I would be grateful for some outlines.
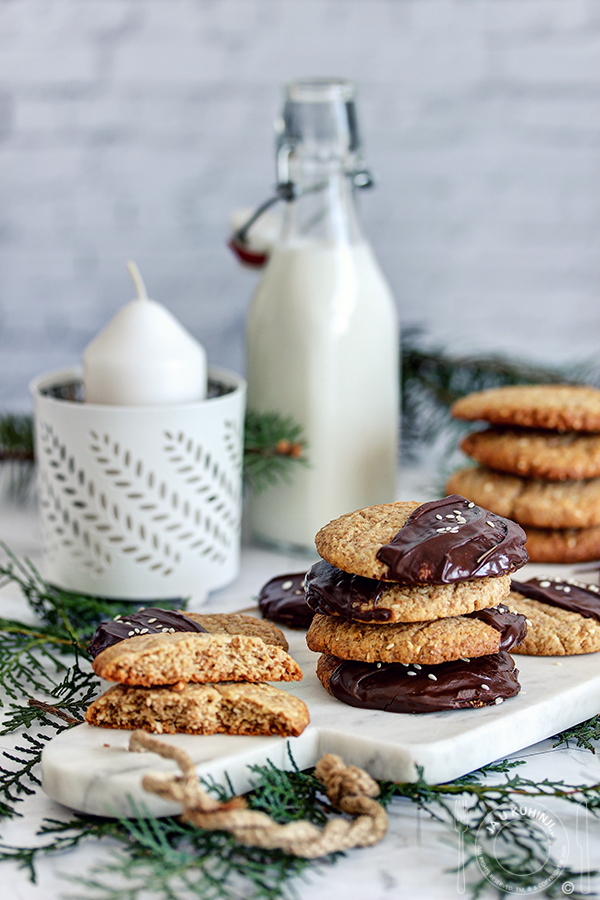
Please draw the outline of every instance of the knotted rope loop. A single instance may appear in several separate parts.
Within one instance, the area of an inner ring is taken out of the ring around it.
[[[129,750],[134,751],[148,750],[175,761],[181,769],[181,775],[146,775],[142,782],[144,789],[161,797],[181,804],[183,819],[204,830],[227,830],[242,844],[269,849],[280,849],[289,854],[309,859],[357,846],[368,846],[376,843],[385,835],[387,828],[387,814],[381,805],[374,799],[379,793],[378,785],[365,771],[353,766],[346,766],[341,758],[332,754],[324,755],[315,767],[315,775],[323,784],[331,804],[343,812],[358,817],[351,821],[340,817],[332,818],[322,830],[305,820],[281,825],[273,821],[266,813],[249,809],[243,797],[237,797],[223,804],[203,790],[196,775],[193,761],[182,749],[157,740],[142,731],[137,731],[131,736]]]

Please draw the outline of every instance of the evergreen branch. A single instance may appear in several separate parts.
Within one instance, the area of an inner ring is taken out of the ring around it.
[[[33,461],[34,453],[33,421],[31,415],[24,415],[6,414],[0,418],[0,461],[9,457],[21,461]]]
[[[545,780],[539,783],[517,775],[505,774],[504,784],[482,785],[476,772],[474,782],[463,779],[444,785],[430,785],[423,781],[421,769],[418,782],[395,786],[395,794],[417,803],[435,819],[461,836],[467,855],[463,862],[464,869],[477,865],[483,876],[469,884],[472,897],[477,899],[492,883],[500,894],[536,892],[543,897],[559,897],[567,893],[576,898],[584,896],[578,891],[570,892],[574,884],[584,877],[595,877],[599,872],[579,872],[556,863],[548,854],[546,842],[541,840],[536,816],[522,815],[523,803],[536,798],[559,799],[573,804],[597,817],[600,812],[600,785],[567,785],[562,781]]]
[[[176,900],[183,890],[199,900],[272,900],[293,895],[294,880],[312,863],[282,853],[241,846],[227,833],[201,831],[172,818],[157,819],[136,808],[132,819],[114,821],[79,815],[67,822],[45,821],[39,834],[45,842],[35,847],[0,847],[0,857],[23,866],[34,881],[36,862],[41,856],[76,848],[83,840],[109,838],[120,848],[107,864],[76,882],[88,900],[140,900],[148,895]],[[10,766],[0,768],[0,816],[18,816],[15,805],[39,786],[37,767],[45,742],[77,721],[99,688],[95,676],[81,667],[81,648],[92,623],[86,605],[89,599],[52,590],[29,564],[20,562],[8,552],[9,562],[1,571],[5,578],[18,582],[41,621],[31,626],[11,620],[0,620],[0,681],[13,701],[4,726],[4,733],[26,730],[15,749],[2,754]],[[470,890],[475,899],[490,887],[490,877],[507,879],[507,871],[517,873],[508,888],[533,889],[543,877],[548,882],[539,894],[548,897],[557,896],[568,881],[576,884],[579,874],[568,867],[557,871],[531,820],[516,817],[503,823],[502,834],[493,846],[485,839],[487,823],[508,810],[539,800],[560,800],[597,817],[600,813],[600,785],[571,785],[547,779],[537,783],[514,772],[524,761],[500,761],[445,785],[427,785],[421,773],[416,784],[382,784],[381,802],[387,804],[397,797],[423,808],[454,837],[459,834],[467,852],[464,863],[468,870],[488,873],[472,879]],[[312,771],[281,771],[270,763],[252,768],[256,786],[247,797],[251,808],[267,810],[281,823],[305,818],[322,826],[332,809]],[[559,744],[574,738],[592,750],[600,725],[598,716],[556,736]],[[230,784],[210,786],[224,800],[233,794]],[[36,723],[48,732],[32,735],[26,731]],[[115,606],[97,597],[99,607],[105,604],[113,615]],[[485,782],[491,776],[504,779],[492,784]],[[44,698],[30,696],[34,691]]]
[[[32,490],[34,469],[33,465],[34,455],[33,418],[29,415],[6,414],[0,417],[0,460],[2,475],[3,489],[12,500],[19,502],[24,502],[32,495]]]
[[[33,698],[29,698],[28,705],[37,711],[46,714],[56,716],[71,725],[81,724],[84,720],[83,718],[77,718],[64,711],[63,709],[55,705],[51,705],[42,701],[37,700]]]
[[[259,492],[281,480],[290,482],[297,465],[310,465],[306,453],[307,446],[302,436],[302,428],[290,418],[274,413],[259,413],[248,409],[245,422],[244,461],[244,476],[255,492]]]
[[[42,751],[50,736],[39,734],[35,736],[24,734],[21,738],[28,744],[24,746],[16,746],[13,751],[3,751],[2,756],[18,765],[8,769],[0,766],[0,792],[5,802],[14,803],[22,799],[24,795],[33,795],[41,782],[34,771],[40,760]],[[14,809],[11,814],[15,814]]]
[[[45,637],[36,638],[26,634],[14,634],[5,631],[0,644],[0,683],[10,698],[16,700],[22,697],[28,697],[31,690],[36,690],[42,693],[48,693],[57,685],[52,674],[65,672],[67,667],[60,657],[52,651],[52,640]],[[61,643],[61,650],[66,645]]]
[[[24,595],[32,611],[44,625],[31,626],[5,619],[0,619],[0,631],[11,631],[30,635],[66,646],[74,646],[84,651],[98,624],[119,614],[129,615],[136,606],[129,601],[119,601],[98,596],[78,594],[53,587],[44,580],[31,562],[18,560],[6,545],[0,541],[0,548],[7,557],[7,562],[0,564],[0,587],[8,583],[16,584]],[[161,600],[161,607],[168,609],[172,608],[185,609],[188,602],[187,598],[178,598],[172,601]]]
[[[416,459],[421,448],[430,445],[441,438],[444,442],[440,455],[455,452],[459,438],[473,425],[452,419],[449,414],[449,406],[462,396],[477,391],[518,384],[583,383],[597,385],[599,380],[598,361],[560,367],[537,366],[520,360],[497,356],[453,355],[445,349],[427,344],[424,331],[416,326],[404,331],[402,341],[402,424],[403,452],[408,460]]]
[[[307,773],[298,770],[292,758],[288,743],[288,755],[294,767],[292,771],[283,771],[277,768],[269,761],[263,766],[251,766],[250,771],[257,777],[257,785],[252,792],[249,803],[251,808],[267,812],[278,824],[305,819],[320,827],[327,823],[327,814],[334,813],[334,809],[323,795],[323,786],[312,772]]]
[[[0,860],[9,860],[28,870],[31,880],[35,881],[37,860],[43,856],[71,850],[90,838],[112,838],[121,845],[121,852],[112,854],[110,860],[93,870],[88,878],[70,879],[78,886],[78,893],[70,895],[90,900],[133,900],[149,895],[176,900],[182,893],[207,900],[240,900],[244,898],[260,898],[266,900],[294,896],[289,882],[309,866],[310,862],[279,852],[240,845],[226,832],[202,831],[173,818],[157,819],[132,803],[134,816],[128,819],[108,820],[79,814],[66,823],[46,819],[38,834],[52,839],[34,847],[14,847],[0,846]]]
[[[133,804],[131,819],[107,820],[79,814],[67,822],[45,820],[39,835],[50,840],[33,848],[0,847],[0,859],[9,859],[27,869],[34,880],[36,862],[41,856],[73,849],[89,838],[112,838],[120,845],[119,851],[85,878],[77,877],[78,893],[71,896],[88,900],[139,900],[148,896],[177,899],[182,893],[203,900],[275,900],[293,896],[294,881],[311,863],[279,852],[241,846],[228,833],[203,831],[173,818],[157,819]],[[558,866],[547,855],[547,846],[540,838],[535,819],[521,816],[507,817],[505,812],[522,808],[524,798],[554,798],[573,803],[584,803],[587,810],[598,816],[600,805],[599,785],[571,785],[547,779],[540,784],[512,772],[524,761],[502,761],[475,772],[471,777],[442,785],[428,785],[421,776],[415,784],[382,784],[382,794],[389,801],[395,796],[417,803],[454,835],[460,834],[466,851],[464,865],[470,871],[485,871],[468,884],[474,899],[491,887],[490,878],[500,879],[509,891],[532,892],[543,879],[549,880],[536,894],[549,898],[562,895],[562,885],[577,883],[584,873]],[[247,797],[250,808],[266,809],[282,823],[306,817],[321,825],[331,810],[312,772],[283,772],[270,764],[253,767],[255,786]],[[505,782],[491,785],[481,782],[485,775],[503,773]],[[223,800],[233,795],[229,787],[212,786]],[[499,820],[502,815],[502,831],[491,835],[489,825]],[[457,810],[456,798],[467,798],[468,804]],[[576,890],[571,896],[582,896]]]
[[[27,683],[20,686],[20,691],[28,700],[23,706],[12,702],[0,734],[7,734],[23,729],[22,739],[26,742],[26,746],[16,746],[14,751],[2,751],[2,758],[18,765],[7,768],[0,765],[0,815],[12,816],[17,814],[11,805],[2,811],[2,803],[11,804],[34,792],[29,783],[40,785],[39,780],[35,772],[41,758],[41,754],[47,741],[55,734],[60,733],[67,727],[82,722],[85,711],[99,691],[99,681],[93,673],[83,672],[79,667],[76,656],[73,668],[67,669],[62,680],[57,683],[49,676],[44,688],[47,696],[57,698],[59,702],[49,703],[27,696]],[[49,733],[39,733],[34,738],[28,731],[34,723],[47,729]],[[68,722],[68,726],[62,724],[62,720]],[[12,683],[9,688],[15,693]]]
[[[253,490],[259,491],[281,479],[290,481],[298,464],[306,464],[306,444],[302,437],[302,428],[289,417],[274,412],[260,413],[250,410],[246,413],[243,457],[244,477],[252,486]],[[29,493],[33,479],[34,446],[33,433],[33,420],[30,415],[0,414],[0,471],[8,466],[10,477],[8,487],[10,493],[16,499],[23,500]]]
[[[577,748],[584,748],[595,754],[596,750],[595,742],[600,741],[600,715],[597,715],[587,720],[561,732],[554,736],[555,740],[554,747],[558,747],[562,745],[568,746],[570,740],[575,740]]]

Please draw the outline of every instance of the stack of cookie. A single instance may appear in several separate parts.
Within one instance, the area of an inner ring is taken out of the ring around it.
[[[471,394],[457,401],[450,410],[456,418],[490,423],[488,429],[467,435],[460,448],[480,465],[457,471],[448,481],[446,489],[449,493],[457,492],[503,516],[513,519],[526,528],[527,546],[532,562],[572,563],[600,558],[600,390],[581,386],[541,385],[508,387]]]
[[[319,532],[315,541],[322,560],[311,567],[305,578],[307,602],[317,612],[307,634],[308,647],[321,653],[317,667],[318,678],[331,694],[348,705],[397,712],[424,712],[499,704],[520,690],[514,662],[506,651],[521,642],[526,632],[525,618],[498,604],[510,593],[510,573],[526,563],[525,534],[519,526],[476,506],[461,495],[427,503],[401,502],[359,510],[333,521]]]
[[[88,724],[102,727],[143,730],[158,733],[296,735],[301,733],[309,721],[308,709],[301,700],[264,682],[301,680],[301,668],[287,652],[287,642],[281,631],[271,624],[243,615],[197,615],[150,608],[99,626],[88,650],[94,656],[93,669],[99,676],[116,684],[93,702],[85,714]]]

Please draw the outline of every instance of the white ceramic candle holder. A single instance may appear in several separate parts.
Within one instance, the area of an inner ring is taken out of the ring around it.
[[[243,426],[246,382],[227,370],[210,369],[208,399],[199,402],[149,407],[111,406],[81,402],[83,393],[81,369],[73,369],[44,375],[30,384],[34,401],[38,489],[44,541],[42,573],[50,583],[67,590],[121,599],[152,600],[192,596],[194,602],[204,602],[208,592],[230,583],[239,572],[242,489]]]

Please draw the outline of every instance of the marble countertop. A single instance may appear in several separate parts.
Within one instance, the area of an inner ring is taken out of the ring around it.
[[[379,844],[371,848],[352,850],[335,863],[316,863],[294,887],[299,900],[331,900],[342,896],[347,900],[355,900],[409,897],[415,900],[445,900],[450,897],[468,896],[469,870],[461,874],[458,838],[409,801],[396,800],[389,809],[389,832]],[[83,875],[106,859],[110,851],[108,844],[91,841],[70,852],[38,861],[38,884],[32,884],[27,873],[9,862],[1,866],[2,896],[16,900],[52,900],[77,892],[63,876],[77,872]],[[241,575],[233,585],[212,595],[204,611],[233,611],[248,607],[262,584],[271,577],[286,571],[300,571],[311,560],[290,557],[249,545],[243,547]],[[600,756],[575,748],[552,748],[553,740],[547,740],[513,755],[527,763],[519,768],[519,774],[537,781],[546,778],[575,784],[600,782]],[[600,830],[592,819],[588,831],[583,830],[584,817],[576,807],[553,803],[552,812],[569,844],[567,864],[573,868],[600,867]],[[22,817],[0,823],[0,840],[3,845],[33,845],[37,843],[36,833],[43,818],[68,819],[71,812],[49,799],[40,790],[17,805]],[[12,507],[3,500],[0,510],[0,537],[18,557],[28,556],[35,564],[40,555],[40,531],[35,510]],[[13,586],[0,589],[0,615],[23,618],[30,617],[25,602]],[[0,736],[0,752],[14,747],[14,736]],[[600,879],[583,888],[600,890]],[[491,888],[484,896],[495,897],[495,890]],[[533,566],[529,575],[541,574]],[[544,567],[550,573],[560,567]]]

